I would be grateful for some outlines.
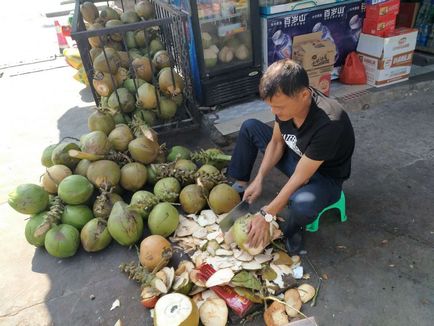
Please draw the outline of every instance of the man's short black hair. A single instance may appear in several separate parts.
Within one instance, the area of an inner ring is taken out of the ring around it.
[[[309,78],[304,68],[297,63],[289,59],[283,59],[273,63],[273,64],[268,67],[261,79],[259,87],[259,92],[260,96],[263,100],[272,98],[276,93],[281,92],[287,96],[292,97],[305,88],[309,88]]]

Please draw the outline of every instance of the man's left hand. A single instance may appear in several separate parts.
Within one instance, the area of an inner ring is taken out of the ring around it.
[[[260,214],[256,214],[250,222],[248,238],[249,238],[249,243],[248,241],[249,246],[255,248],[261,245],[266,245],[269,240],[270,235],[269,232],[269,223],[265,221],[265,220]]]

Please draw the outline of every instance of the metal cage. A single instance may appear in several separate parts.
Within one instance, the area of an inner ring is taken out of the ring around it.
[[[126,32],[135,32],[143,30],[146,36],[151,29],[162,43],[169,56],[172,69],[172,82],[174,83],[173,71],[177,72],[184,80],[183,103],[177,109],[175,117],[167,121],[158,121],[156,125],[151,126],[159,133],[164,133],[189,128],[194,128],[198,126],[199,114],[194,98],[192,82],[188,43],[187,21],[188,17],[186,13],[163,2],[154,0],[150,1],[154,6],[156,19],[147,20],[94,30],[87,30],[79,6],[87,0],[76,0],[71,37],[76,42],[96,105],[100,107],[102,98],[97,92],[92,82],[95,72],[90,52],[92,48],[88,40],[96,37],[100,40],[107,65],[109,65],[106,48],[109,43],[110,35],[116,34],[122,36],[121,45],[128,55],[128,72],[134,80],[135,91],[137,96],[136,72],[132,64],[133,59],[128,50]],[[151,63],[152,77],[152,83],[155,87],[157,98],[157,114],[160,109],[160,98],[155,68]],[[109,1],[94,0],[95,4],[103,2],[109,6]],[[120,5],[124,10],[124,0],[119,0]],[[111,82],[115,85],[115,77],[111,74]],[[146,47],[149,47],[150,39],[146,38]],[[115,91],[119,103],[121,102],[116,88]],[[148,58],[152,62],[151,54],[147,53]]]

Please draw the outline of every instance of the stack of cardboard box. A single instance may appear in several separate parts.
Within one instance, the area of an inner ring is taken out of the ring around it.
[[[293,44],[292,59],[304,67],[309,77],[310,85],[325,94],[329,95],[331,79],[336,53],[336,46],[329,40],[321,40],[322,32],[318,32],[297,36],[293,38]]]
[[[367,0],[366,10],[366,14],[363,26],[363,33],[375,35],[380,36],[384,36],[391,32],[395,30],[397,16],[399,12],[400,0]]]

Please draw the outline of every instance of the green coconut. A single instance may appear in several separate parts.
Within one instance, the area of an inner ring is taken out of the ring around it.
[[[46,249],[49,254],[55,257],[60,258],[67,258],[73,256],[77,251],[79,247],[80,243],[80,235],[77,229],[70,225],[64,224],[55,225],[46,233],[44,244]]]
[[[187,148],[183,146],[173,146],[169,151],[167,157],[167,161],[172,162],[176,160],[177,158],[180,159],[185,159],[189,160],[191,157],[191,151]]]
[[[122,197],[118,194],[113,192],[104,192],[95,199],[93,206],[93,212],[94,216],[98,218],[102,218],[107,220],[113,207],[115,203],[119,201],[123,201]]]
[[[129,50],[137,48],[137,44],[135,40],[135,35],[133,31],[127,31],[125,35],[125,41]],[[139,55],[140,56],[141,56],[140,52]]]
[[[112,109],[126,113],[131,112],[135,109],[135,100],[133,95],[125,88],[119,88],[113,92],[110,96],[108,100],[108,106]]]
[[[115,127],[115,122],[112,115],[96,110],[89,116],[88,121],[88,127],[90,131],[101,131],[105,133],[107,136]]]
[[[111,186],[115,186],[119,183],[121,174],[119,165],[112,161],[108,160],[100,160],[91,163],[88,168],[87,173],[87,177],[95,186],[100,187],[105,184]]]
[[[183,188],[179,196],[180,203],[184,211],[189,214],[195,214],[201,211],[205,207],[207,203],[203,190],[199,185],[195,184],[190,184]]]
[[[8,204],[15,210],[20,213],[30,215],[37,214],[43,211],[47,208],[49,201],[49,196],[48,192],[41,187],[37,185],[33,184],[20,184],[14,191],[9,194],[8,200]]]
[[[85,177],[86,177],[88,168],[92,162],[86,159],[82,159],[78,164],[75,169],[74,172],[74,174],[81,175]]]
[[[170,97],[176,95],[183,92],[185,86],[184,81],[180,75],[170,67],[165,68],[161,69],[158,75],[158,81],[159,87],[161,92]]]
[[[72,170],[75,168],[78,163],[79,163],[80,159],[69,156],[69,150],[76,150],[80,151],[80,147],[77,144],[73,143],[60,143],[53,150],[51,159],[53,163],[54,164],[58,165],[58,164],[66,166]]]
[[[32,245],[37,246],[35,247],[40,247],[44,246],[45,237],[48,230],[42,234],[37,236],[35,236],[35,230],[43,224],[47,215],[47,211],[44,211],[31,217],[26,224],[25,229],[25,237],[28,242]]]
[[[131,199],[130,206],[133,209],[139,212],[144,219],[148,218],[149,214],[152,209],[159,201],[157,197],[152,193],[148,191],[141,190],[134,193]]]
[[[251,255],[256,255],[261,253],[264,249],[267,244],[263,244],[260,246],[255,248],[248,245],[249,235],[249,231],[251,220],[255,217],[251,214],[247,214],[243,216],[238,218],[237,218],[232,228],[232,233],[235,243],[243,250],[247,252]]]
[[[203,164],[198,170],[197,173],[199,177],[201,184],[207,191],[211,191],[212,187],[213,189],[217,183],[217,182],[214,181],[219,178],[221,174],[220,172],[215,166],[207,164]]]
[[[121,65],[121,60],[116,50],[112,48],[106,47],[105,46],[104,51],[103,51],[97,56],[93,62],[93,66],[95,71],[103,72],[105,73],[112,74],[116,74],[116,73]]]
[[[176,178],[172,177],[168,177],[162,179],[158,181],[157,182],[154,187],[154,193],[160,201],[171,202],[176,202],[178,199],[179,194],[181,190],[181,186],[179,181]]]
[[[147,0],[143,0],[136,3],[134,9],[138,16],[142,17],[146,20],[153,18],[155,18],[155,11],[153,3]]]
[[[132,121],[129,115],[126,114],[121,112],[118,112],[114,114],[113,117],[114,120],[116,125],[119,124],[128,124],[132,122]]]
[[[205,49],[204,52],[204,59],[206,68],[210,69],[216,66],[218,57],[216,53],[211,49]]]
[[[209,197],[209,204],[211,208],[216,214],[220,214],[227,213],[233,209],[241,200],[239,193],[233,188],[230,185],[221,183],[223,184],[216,185],[211,191]]]
[[[155,160],[158,155],[159,151],[159,145],[152,140],[146,137],[139,137],[129,142],[128,148],[132,158],[136,161],[145,164],[150,164]]]
[[[108,220],[108,229],[112,237],[120,244],[125,246],[129,246],[134,244],[142,237],[143,231],[143,219],[139,213],[129,208],[127,204],[123,202],[116,202],[113,207]]]
[[[176,172],[175,177],[176,177],[181,181],[183,185],[190,184],[195,182],[195,172],[197,171],[197,167],[195,163],[193,161],[184,159],[178,159],[175,164],[175,168]]]
[[[92,24],[99,16],[99,13],[97,8],[93,2],[85,1],[80,7],[80,11],[84,20],[85,21]]]
[[[156,91],[155,87],[151,84],[149,83],[145,83],[139,87],[137,93],[138,103],[141,108],[146,109],[155,109],[157,106],[157,98]]]
[[[150,43],[149,47],[150,49],[150,54],[152,58],[158,51],[164,50],[164,47],[162,43],[159,39],[153,39]]]
[[[148,227],[152,234],[160,235],[164,237],[168,237],[171,234],[177,229],[179,222],[179,214],[177,210],[174,206],[167,202],[163,202],[156,205],[152,210],[149,215],[148,220]]]
[[[117,11],[110,7],[104,7],[100,12],[100,16],[104,21],[108,21],[113,19],[118,20],[121,18],[117,12]]]
[[[151,127],[155,125],[157,121],[157,116],[155,112],[151,110],[145,109],[141,109],[139,108],[134,111],[133,116],[136,120],[139,120],[144,122],[149,126]]]
[[[63,213],[61,219],[62,224],[67,224],[73,226],[80,231],[84,226],[89,221],[94,218],[92,211],[88,206],[84,205],[65,205]]]
[[[158,115],[161,120],[169,120],[173,118],[176,114],[177,110],[177,104],[173,101],[165,97],[161,97],[159,101],[159,108]]]
[[[107,226],[107,221],[101,218],[95,218],[87,222],[81,230],[80,235],[81,243],[85,251],[90,252],[95,252],[100,251],[107,247],[111,243],[112,239]]]
[[[158,181],[157,179],[157,175],[155,169],[152,168],[152,165],[148,165],[147,168],[147,183],[150,185],[156,185],[154,184]]]
[[[82,136],[80,140],[82,152],[98,155],[106,155],[112,149],[112,145],[107,136],[104,132],[100,131],[94,131],[89,133]]]
[[[118,151],[123,152],[127,150],[129,142],[133,140],[134,136],[131,130],[128,125],[124,124],[117,124],[115,128],[111,131],[108,137],[108,139],[112,145],[115,150]]]
[[[137,88],[137,89],[146,82],[145,80],[138,78],[133,79],[129,78],[124,81],[123,86],[125,88],[132,94],[136,94],[136,86]]]
[[[107,21],[105,25],[106,28],[114,27],[123,25],[123,23],[121,20],[113,19],[108,21]],[[118,41],[122,41],[122,34],[120,33],[112,33],[111,35],[110,33],[110,38],[115,41],[120,42]]]
[[[63,201],[67,204],[74,205],[78,205],[85,204],[89,200],[92,195],[94,188],[93,186],[86,177],[79,175],[71,175],[62,180],[59,185],[58,190],[58,194],[62,201]]]
[[[121,169],[121,174],[120,183],[123,188],[127,190],[132,192],[136,191],[140,189],[145,185],[147,178],[147,171],[146,167],[142,164],[137,162],[131,162],[133,163],[128,163],[124,165]]]
[[[131,10],[127,10],[123,12],[120,17],[122,22],[125,24],[128,24],[138,22],[140,21],[140,19],[136,12]]]
[[[56,148],[57,144],[54,144],[47,146],[43,151],[41,158],[41,164],[46,167],[50,167],[54,164],[51,159],[53,150]]]

